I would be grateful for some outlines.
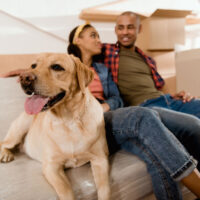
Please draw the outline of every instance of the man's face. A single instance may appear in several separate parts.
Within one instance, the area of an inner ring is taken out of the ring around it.
[[[123,15],[119,17],[118,18],[116,22],[115,32],[117,36],[118,42],[120,43],[121,47],[130,48],[134,46],[137,36],[140,30],[140,26],[137,22],[137,19],[135,15]]]

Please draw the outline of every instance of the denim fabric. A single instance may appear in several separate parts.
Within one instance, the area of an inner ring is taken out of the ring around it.
[[[161,121],[159,115],[156,111],[147,108],[137,107],[128,107],[126,108],[121,108],[114,111],[111,111],[104,114],[106,126],[107,137],[109,148],[112,148],[112,144],[118,147],[134,154],[141,158],[145,162],[147,166],[148,171],[151,175],[155,194],[157,199],[162,200],[178,200],[182,199],[179,189],[179,185],[175,182],[178,181],[189,174],[194,169],[196,165],[194,159],[190,156],[182,145],[177,139],[164,125]]]
[[[161,119],[163,123],[178,139],[184,146],[187,150],[198,162],[198,163],[197,167],[200,172],[200,119],[192,115],[174,111],[172,110],[167,109],[158,107],[153,107],[151,108],[155,110],[158,112]]]
[[[104,95],[106,100],[103,102],[105,102],[110,106],[110,110],[114,110],[118,108],[123,107],[123,102],[120,96],[118,89],[116,85],[112,79],[112,76],[108,69],[104,64],[98,63],[93,63],[92,65],[97,73],[98,73],[100,79],[103,87]]]
[[[197,118],[200,118],[200,100],[198,99],[194,99],[189,102],[184,103],[182,100],[175,100],[168,94],[161,96],[157,98],[148,100],[141,104],[140,105],[140,106],[152,108],[156,109],[159,113],[162,120],[165,125],[170,131],[174,133],[174,134],[184,146],[188,151],[191,155],[193,155],[195,159],[197,159],[198,163],[197,167],[199,171],[200,169],[200,133],[199,129],[200,125],[200,120]]]
[[[194,99],[189,102],[184,103],[182,100],[178,100],[174,99],[168,94],[164,95],[163,95],[157,98],[148,100],[141,104],[140,105],[140,106],[147,107],[153,107],[153,106],[166,108],[171,110],[178,111],[184,113],[191,114],[199,118],[200,118],[200,100],[198,99]]]

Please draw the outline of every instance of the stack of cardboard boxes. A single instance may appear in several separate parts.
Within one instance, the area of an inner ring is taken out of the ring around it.
[[[177,90],[181,91],[182,90],[186,91],[195,96],[199,98],[200,96],[200,49],[198,48],[199,49],[194,49],[177,52],[175,56],[176,73],[177,85]]]
[[[200,48],[196,49],[182,50],[176,51],[174,47],[178,44],[184,49],[186,39],[185,26],[185,19],[192,11],[174,10],[164,10],[158,9],[149,17],[143,20],[142,21],[143,30],[139,36],[137,41],[137,45],[147,50],[148,55],[152,56],[157,62],[159,71],[163,76],[168,84],[168,88],[170,93],[178,92],[183,90],[197,97],[200,97],[200,89],[199,91],[200,83],[199,75],[200,73]],[[200,34],[196,34],[197,37]]]

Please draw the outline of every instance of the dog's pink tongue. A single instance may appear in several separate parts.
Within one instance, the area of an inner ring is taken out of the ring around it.
[[[25,104],[25,110],[27,113],[28,114],[35,114],[39,113],[47,102],[48,102],[49,98],[46,98],[39,95],[34,95],[26,99]]]

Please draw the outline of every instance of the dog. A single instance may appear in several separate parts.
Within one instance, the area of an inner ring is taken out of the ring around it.
[[[60,200],[74,200],[75,198],[69,180],[64,172],[64,168],[78,167],[88,162],[90,162],[97,190],[98,200],[109,200],[110,196],[109,175],[108,150],[105,134],[105,127],[102,107],[90,92],[87,86],[93,79],[93,72],[77,58],[71,55],[66,54],[44,53],[39,55],[31,67],[20,74],[19,79],[22,88],[27,95],[31,95],[26,99],[25,106],[25,110],[11,125],[5,138],[0,144],[0,162],[11,162],[14,158],[12,150],[19,145],[21,150],[32,158],[41,162],[43,173],[47,180],[54,188]]]

